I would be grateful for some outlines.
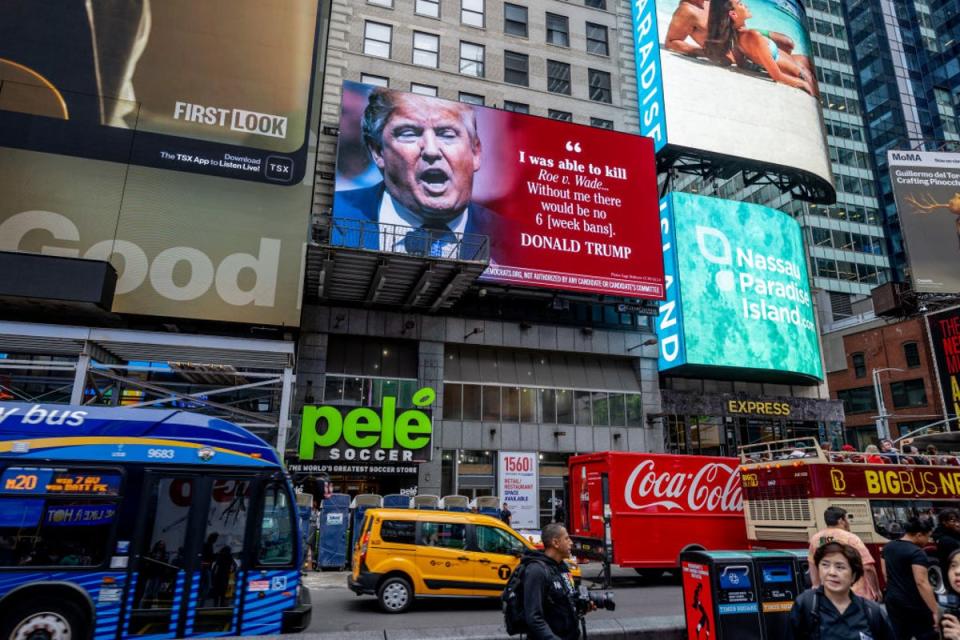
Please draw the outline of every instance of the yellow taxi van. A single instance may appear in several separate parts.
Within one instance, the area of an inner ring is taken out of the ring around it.
[[[535,549],[531,543],[501,521],[490,516],[466,512],[400,509],[372,509],[367,511],[352,558],[352,572],[348,578],[348,587],[358,595],[376,595],[381,608],[387,613],[400,613],[408,610],[416,597],[439,596],[499,597],[524,552]],[[574,566],[573,577],[579,579],[579,570]]]

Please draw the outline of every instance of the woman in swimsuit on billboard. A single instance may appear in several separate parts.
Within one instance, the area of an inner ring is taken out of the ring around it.
[[[708,57],[722,64],[734,63],[743,68],[749,68],[748,62],[764,69],[774,81],[801,89],[816,97],[813,75],[807,60],[791,54],[793,42],[785,35],[765,30],[747,28],[745,23],[752,15],[742,0],[713,0],[710,4],[707,41],[704,48]]]

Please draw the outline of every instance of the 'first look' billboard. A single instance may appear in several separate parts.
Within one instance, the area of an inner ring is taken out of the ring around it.
[[[647,138],[353,83],[344,82],[331,243],[394,253],[413,253],[412,247],[434,256],[444,256],[444,236],[453,244],[459,233],[476,234],[490,238],[490,263],[482,278],[490,282],[660,300],[663,295],[663,270],[657,225],[657,185],[652,144]],[[338,231],[346,220],[372,222],[379,229],[415,228],[410,237],[384,231],[352,235]],[[417,238],[430,238],[431,247],[415,242]],[[458,258],[471,260],[461,249]]]
[[[715,375],[725,369],[742,376],[745,371],[761,375],[766,380],[806,382],[823,379],[819,339],[810,291],[802,234],[799,224],[787,214],[764,206],[675,192],[661,201],[661,224],[667,280],[667,301],[662,303],[657,325],[660,350],[659,367],[661,371],[701,373],[709,367]]]
[[[641,133],[653,138],[658,152],[666,146],[689,153],[740,159],[747,166],[773,169],[811,187],[818,200],[833,202],[834,191],[809,35],[803,5],[797,0],[636,0],[632,3]]]
[[[906,247],[914,291],[936,293],[960,293],[960,194],[960,154],[937,152],[887,151],[891,183]]]
[[[315,91],[314,72],[321,3],[268,0],[182,0],[107,2],[36,2],[32,0],[4,0],[0,12],[0,249],[111,261],[118,271],[114,312],[277,325],[298,325],[302,266],[309,227],[312,174],[306,170],[310,147],[309,114]]]

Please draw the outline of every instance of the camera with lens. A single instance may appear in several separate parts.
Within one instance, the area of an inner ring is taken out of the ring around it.
[[[948,614],[960,619],[960,596],[953,593],[940,593],[936,597],[939,607],[940,618],[942,619],[943,615]]]
[[[586,586],[581,585],[578,592],[575,600],[577,613],[582,616],[589,612],[592,604],[598,609],[614,611],[616,607],[613,592],[609,591],[599,592],[592,592],[588,590]]]

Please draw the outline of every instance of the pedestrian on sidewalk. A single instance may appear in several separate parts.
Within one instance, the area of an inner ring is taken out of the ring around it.
[[[887,578],[887,587],[885,599],[886,608],[898,640],[935,640],[939,638],[939,614],[937,601],[929,580],[929,561],[923,548],[930,544],[933,525],[928,518],[911,518],[904,527],[905,533],[901,539],[891,541],[884,546],[882,554],[885,574]]]
[[[960,602],[960,549],[956,549],[948,558],[948,567],[946,575],[946,584],[948,593],[953,597],[953,602]],[[952,608],[946,608],[941,619],[941,627],[943,640],[960,640],[960,620],[956,607]]]
[[[827,527],[817,532],[810,537],[808,556],[812,587],[818,587],[821,583],[816,563],[814,560],[817,549],[830,542],[837,542],[854,548],[860,555],[862,565],[861,578],[856,581],[853,586],[853,592],[863,598],[874,601],[880,601],[881,592],[874,558],[860,538],[852,532],[849,521],[850,517],[846,510],[832,505],[824,511],[824,519]]]
[[[526,566],[522,577],[523,611],[529,640],[578,640],[580,636],[579,618],[575,602],[576,594],[574,583],[564,560],[571,556],[572,540],[563,526],[553,523],[543,528],[541,535],[544,551],[528,551],[521,560]]]
[[[862,577],[863,569],[860,553],[851,546],[835,542],[829,542],[817,549],[814,555],[814,562],[822,582],[820,586],[806,590],[797,598],[790,613],[786,635],[787,640],[895,640],[894,632],[886,615],[878,604],[860,597],[852,591],[852,585]]]
[[[511,526],[512,513],[509,508],[507,502],[504,501],[502,507],[500,511],[500,518],[507,526]]]

